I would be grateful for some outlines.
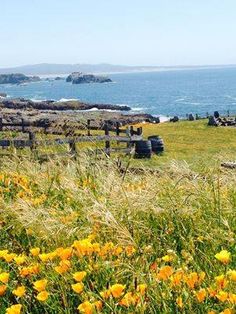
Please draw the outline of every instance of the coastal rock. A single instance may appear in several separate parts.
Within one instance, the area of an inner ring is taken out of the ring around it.
[[[77,84],[94,83],[104,83],[111,82],[113,81],[109,78],[104,76],[100,76],[89,74],[85,74],[81,72],[73,72],[72,74],[67,77],[66,82],[72,82],[72,84]]]
[[[179,117],[178,116],[174,116],[174,117],[170,119],[170,122],[174,122],[174,123],[179,121]]]
[[[40,81],[40,78],[37,76],[27,76],[23,74],[19,73],[14,73],[16,74],[1,74],[0,77],[0,84],[19,84],[33,82]]]
[[[108,104],[93,104],[85,103],[78,101],[74,101],[58,102],[50,100],[47,101],[35,102],[31,100],[21,98],[19,99],[9,99],[0,101],[0,107],[4,108],[21,110],[19,109],[26,109],[49,110],[56,110],[60,111],[73,110],[90,110],[95,108],[99,110],[106,110],[123,111],[127,111],[131,110],[131,108],[127,106],[123,106]]]
[[[7,96],[7,94],[5,93],[0,93],[0,98],[6,98]]]
[[[61,80],[65,80],[65,78],[64,77],[60,77],[58,76],[53,79],[56,81]]]
[[[219,124],[219,123],[215,117],[214,116],[210,116],[209,118],[208,125],[211,126],[218,126]]]

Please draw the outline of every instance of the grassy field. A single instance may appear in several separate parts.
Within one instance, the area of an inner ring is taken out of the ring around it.
[[[235,160],[236,146],[235,128],[208,128],[205,121],[143,126],[145,135],[159,134],[165,140],[166,150],[164,156],[155,156],[150,160],[122,159],[123,167],[128,170],[120,173],[116,158],[100,158],[82,152],[77,160],[54,158],[45,163],[29,158],[18,158],[16,154],[9,158],[1,158],[0,175],[0,314],[29,314],[120,313],[174,314],[178,313],[227,314],[234,313],[236,304],[236,247],[235,243],[236,225],[236,171],[220,168],[220,160]],[[142,172],[134,173],[132,169],[138,166],[143,168]],[[158,172],[151,172],[148,168],[157,168]]]
[[[231,127],[223,127],[219,128],[207,126],[207,120],[201,120],[192,122],[188,121],[182,121],[178,123],[164,123],[156,125],[150,124],[143,125],[144,136],[155,135],[155,134],[159,135],[164,139],[166,152],[161,158],[153,158],[151,165],[159,165],[175,159],[176,160],[185,160],[193,165],[208,161],[214,163],[214,161],[219,160],[230,159],[235,160],[236,144],[236,129]]]

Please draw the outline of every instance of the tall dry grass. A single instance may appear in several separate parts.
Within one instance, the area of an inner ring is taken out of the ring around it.
[[[75,240],[84,238],[93,233],[97,241],[103,243],[111,241],[118,246],[136,248],[135,258],[121,260],[118,268],[109,271],[113,274],[99,280],[99,286],[107,286],[112,278],[128,285],[136,280],[146,283],[150,289],[143,305],[134,313],[206,313],[214,306],[218,312],[227,306],[232,308],[232,304],[223,304],[211,301],[198,304],[185,289],[182,297],[186,299],[186,307],[180,308],[176,305],[176,297],[182,293],[170,290],[167,283],[163,285],[154,285],[150,267],[156,263],[162,265],[162,257],[169,254],[175,256],[175,267],[206,273],[206,285],[224,270],[215,258],[215,254],[223,248],[235,254],[236,208],[236,171],[221,169],[217,162],[210,168],[202,163],[197,170],[185,162],[172,161],[156,171],[145,169],[134,169],[132,165],[120,167],[116,160],[106,158],[100,159],[91,155],[82,155],[76,160],[53,159],[45,163],[24,159],[3,160],[0,167],[1,197],[0,217],[1,221],[0,249],[6,248],[19,254],[36,246],[46,251],[62,246],[67,247]],[[114,303],[104,303],[102,313],[130,313],[128,307],[120,308]],[[55,299],[52,309],[45,307],[45,313],[64,313]],[[74,313],[74,301],[65,313]],[[234,268],[236,264],[235,256],[229,268]],[[38,313],[36,305],[31,313]]]

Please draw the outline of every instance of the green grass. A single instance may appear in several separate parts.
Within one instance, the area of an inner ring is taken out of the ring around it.
[[[202,162],[207,162],[212,165],[217,160],[223,160],[227,159],[234,160],[236,159],[236,128],[230,127],[211,127],[207,126],[207,120],[200,120],[192,122],[188,121],[183,121],[176,123],[164,123],[156,125],[150,124],[143,125],[144,136],[147,137],[151,135],[159,135],[163,138],[165,145],[165,153],[160,157],[154,157],[151,161],[142,161],[143,164],[149,166],[158,166],[172,160],[184,160],[192,164]]]
[[[22,304],[22,314],[73,314],[78,312],[77,307],[87,301],[91,303],[93,310],[85,312],[80,308],[80,313],[124,314],[129,313],[146,314],[207,313],[212,310],[216,313],[232,314],[236,304],[235,295],[236,283],[229,270],[236,270],[236,214],[236,171],[221,168],[219,164],[221,160],[235,160],[236,145],[234,128],[211,128],[206,126],[206,121],[161,124],[144,126],[144,136],[159,134],[165,140],[166,150],[163,156],[155,156],[150,160],[121,159],[126,172],[121,173],[117,167],[117,156],[99,158],[93,154],[80,153],[77,159],[62,159],[55,157],[43,163],[28,157],[20,158],[13,154],[11,158],[2,157],[0,167],[0,281],[2,271],[11,274],[8,283],[0,283],[0,314],[5,314],[7,308],[15,304]],[[50,293],[48,299],[44,301],[37,300],[38,294],[34,287],[34,282],[41,279],[48,279],[46,290]],[[78,294],[73,289],[73,273],[85,270],[87,274],[83,281],[83,291]],[[223,249],[229,251],[230,257],[227,263],[217,260],[215,255]],[[21,298],[16,297],[13,292],[18,285],[26,286],[26,294]],[[45,262],[42,257],[32,256],[30,249],[39,247],[42,253],[47,253]],[[11,259],[11,253],[26,256],[23,264],[17,266],[17,259]],[[22,270],[27,271],[32,265],[39,265],[34,272],[23,277]],[[116,296],[110,293],[121,283],[123,291]],[[138,290],[139,284],[144,284],[146,288],[142,295]],[[102,310],[95,309],[95,301],[101,301]],[[133,167],[143,167],[143,172],[135,173]],[[197,298],[199,291],[205,295],[201,301]],[[214,277],[224,275],[219,284]],[[107,297],[100,294],[103,290],[111,294]],[[157,173],[148,170],[153,167],[158,169]],[[181,282],[173,284],[179,275]],[[222,301],[221,294],[226,293],[226,299]],[[1,293],[2,287],[6,287],[6,293]],[[130,304],[123,305],[128,298]],[[181,307],[180,297],[183,303]]]

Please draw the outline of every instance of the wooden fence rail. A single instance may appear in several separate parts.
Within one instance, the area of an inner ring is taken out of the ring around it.
[[[106,122],[103,127],[104,135],[97,135],[95,136],[91,134],[91,126],[88,120],[88,130],[87,135],[68,137],[61,138],[40,140],[36,139],[36,133],[29,131],[28,134],[28,139],[4,139],[0,140],[0,147],[5,148],[9,147],[20,148],[29,148],[33,151],[35,151],[37,147],[51,146],[62,145],[69,145],[69,150],[71,154],[76,154],[76,143],[90,143],[105,142],[105,146],[104,150],[107,155],[110,155],[111,151],[121,151],[123,148],[117,149],[111,149],[111,142],[123,143],[127,143],[127,148],[130,149],[135,142],[142,140],[142,128],[138,128],[134,130],[133,126],[129,127],[125,130],[120,129],[120,125],[118,122],[115,129],[111,128]],[[22,120],[22,124],[18,123],[13,124],[7,123],[3,123],[0,118],[0,130],[2,130],[3,126],[21,126],[22,132],[26,132],[25,128],[31,124]],[[114,132],[115,134],[111,136],[110,132]],[[125,134],[125,136],[121,136],[120,133]]]
[[[22,118],[20,122],[3,122],[3,118],[0,117],[0,131],[3,131],[5,127],[6,128],[13,128],[21,129],[19,130],[23,133],[28,132],[27,128],[39,128],[43,129],[46,134],[48,130],[51,126],[52,128],[52,123],[45,121],[27,121],[23,119]],[[126,129],[122,129],[119,122],[117,120],[115,127],[111,125],[106,121],[100,126],[95,126],[90,124],[92,120],[88,119],[86,124],[79,122],[77,122],[80,130],[87,130],[87,135],[89,136],[93,135],[91,133],[92,130],[107,130],[110,132],[114,132],[118,136],[121,134],[126,134],[127,130]],[[130,126],[130,131],[131,135],[141,135],[142,133],[142,128],[137,128],[137,130],[134,130],[133,126]],[[59,132],[59,134],[63,134],[63,132]],[[70,126],[68,126],[69,130]],[[85,127],[80,127],[83,126]]]

